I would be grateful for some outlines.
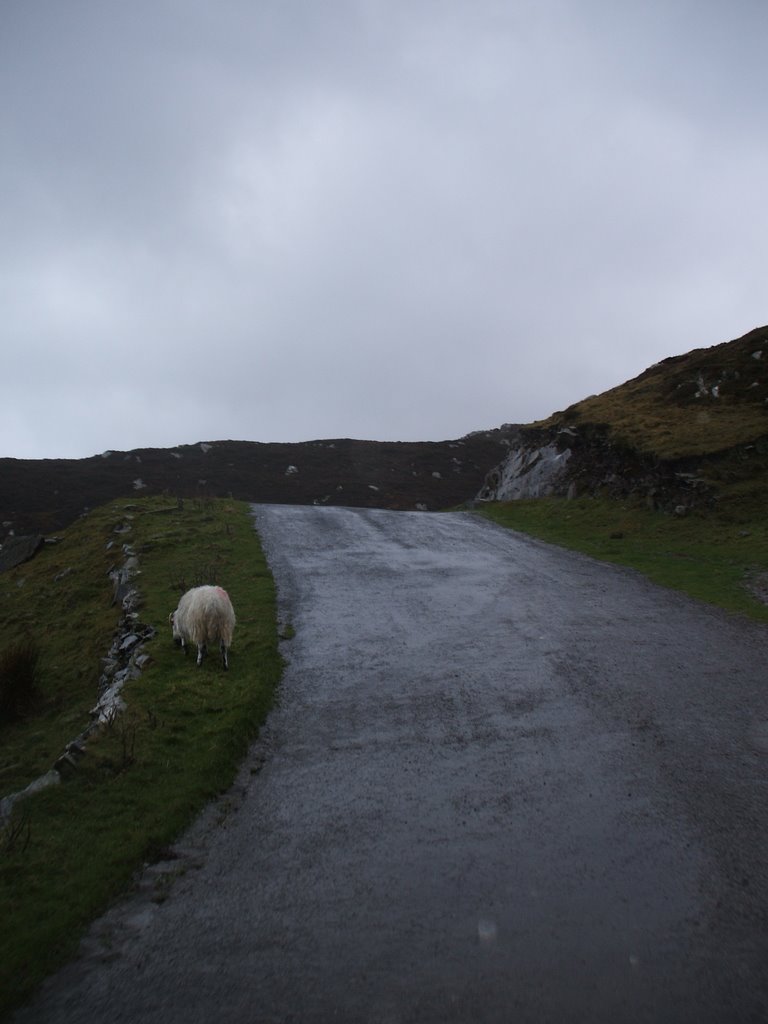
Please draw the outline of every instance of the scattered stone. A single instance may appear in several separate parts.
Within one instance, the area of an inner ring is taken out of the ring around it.
[[[116,716],[124,711],[126,706],[119,694],[125,680],[118,680],[107,689],[95,706],[91,709],[90,714],[98,725],[110,724]]]
[[[54,770],[62,777],[66,777],[73,774],[77,768],[78,764],[77,758],[69,751],[65,751],[54,763]]]
[[[62,778],[57,770],[51,768],[51,770],[31,783],[24,789],[14,794],[11,794],[0,800],[0,820],[5,820],[10,814],[13,807],[17,801],[26,798],[54,785],[60,784]]]
[[[72,567],[68,567],[54,576],[54,582],[59,582],[68,576],[74,571]]]
[[[6,571],[26,562],[35,556],[44,545],[46,539],[41,535],[35,535],[17,536],[9,535],[5,540],[0,551],[0,572]]]
[[[140,592],[135,587],[130,587],[124,594],[121,601],[121,606],[128,617],[135,617],[135,611],[141,602]]]
[[[139,570],[137,559],[130,545],[123,545],[127,560],[121,568],[112,567],[108,574],[115,586],[113,604],[119,599],[124,609],[108,654],[101,661],[103,670],[98,682],[99,699],[90,712],[93,721],[75,739],[68,743],[50,771],[32,782],[25,789],[0,800],[0,821],[7,817],[16,801],[59,782],[76,770],[80,759],[86,754],[86,739],[111,722],[126,709],[126,705],[120,694],[126,682],[139,677],[142,669],[152,658],[142,650],[144,643],[157,635],[154,627],[139,623],[137,613],[130,609],[140,604],[140,593],[130,582]],[[62,578],[74,570],[68,569],[55,578]]]

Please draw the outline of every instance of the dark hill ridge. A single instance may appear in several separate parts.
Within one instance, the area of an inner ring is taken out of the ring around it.
[[[768,500],[768,327],[760,327],[733,341],[665,359],[622,385],[586,399],[537,423],[476,432],[460,439],[438,442],[384,442],[337,439],[292,443],[218,441],[172,448],[111,452],[81,460],[0,460],[0,543],[7,534],[49,533],[65,526],[85,510],[117,497],[165,492],[173,496],[228,496],[256,502],[436,510],[464,503],[479,495],[486,500],[603,492],[618,496],[641,493],[657,508],[714,507],[718,499],[735,495],[741,500]]]
[[[0,459],[0,541],[11,529],[15,534],[50,533],[72,522],[83,511],[122,496],[168,493],[174,496],[229,496],[257,503],[322,504],[409,510],[446,508],[466,501],[477,493],[489,468],[499,462],[506,452],[508,431],[500,429],[475,433],[463,438],[440,442],[382,442],[341,439],[319,440],[301,443],[264,443],[240,441],[217,441],[166,449],[138,449],[128,452],[106,452],[101,455],[77,460],[30,460]]]

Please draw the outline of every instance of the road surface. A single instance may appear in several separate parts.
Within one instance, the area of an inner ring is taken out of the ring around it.
[[[677,1024],[768,1020],[768,642],[765,629],[655,587],[633,574],[501,529],[467,513],[439,515],[304,507],[258,506],[254,512],[279,588],[282,616],[297,632],[283,647],[289,661],[277,706],[229,796],[211,806],[179,845],[180,859],[151,869],[137,895],[97,922],[80,959],[49,981],[32,1004],[17,1015],[18,1024],[73,1022],[369,1024],[468,1022],[648,1022]],[[162,903],[157,889],[177,876]]]

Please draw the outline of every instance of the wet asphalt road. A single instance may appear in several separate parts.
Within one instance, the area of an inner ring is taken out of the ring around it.
[[[280,589],[282,618],[296,627],[279,703],[229,797],[211,806],[179,845],[180,859],[150,870],[139,893],[96,925],[80,960],[52,979],[18,1021],[195,1024],[199,1022],[381,1022],[727,1022],[768,1020],[768,644],[766,630],[654,587],[634,575],[508,532],[471,516],[264,506],[254,512]],[[164,903],[153,902],[163,870],[180,875]]]

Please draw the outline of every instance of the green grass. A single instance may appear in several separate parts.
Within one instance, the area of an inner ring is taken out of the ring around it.
[[[751,444],[768,434],[768,350],[757,359],[752,355],[757,351],[762,353],[768,343],[768,328],[762,327],[730,342],[667,359],[649,368],[635,378],[598,395],[593,395],[531,426],[548,429],[566,425],[586,428],[602,425],[609,430],[612,441],[667,459],[699,457]]]
[[[755,403],[737,402],[727,396],[721,399],[682,405],[670,401],[653,386],[654,381],[651,375],[644,377],[626,383],[605,393],[582,400],[570,409],[536,425],[567,424],[573,426],[588,424],[604,424],[609,426],[615,441],[631,446],[641,452],[650,453],[669,459],[704,455],[752,442],[768,433],[768,417],[764,406]]]
[[[187,502],[182,510],[169,498],[117,501],[88,515],[63,533],[60,544],[46,548],[31,562],[0,577],[0,651],[20,638],[31,637],[39,646],[41,699],[34,714],[24,721],[0,728],[0,797],[17,790],[48,769],[67,743],[87,726],[101,668],[117,622],[107,570],[122,557],[119,545],[130,542],[138,554],[141,572],[137,579],[144,600],[138,616],[159,631],[146,648],[152,659],[139,678],[123,689],[128,711],[90,743],[78,770],[60,785],[16,804],[10,824],[0,834],[0,1015],[20,1003],[45,975],[74,953],[84,928],[129,886],[141,864],[156,858],[210,799],[227,788],[267,712],[280,674],[274,587],[246,504],[232,501]],[[198,670],[193,655],[186,657],[173,645],[167,620],[182,590],[205,581],[224,585],[232,598],[238,621],[227,673],[213,653]],[[114,532],[122,524],[131,525],[128,534]]]
[[[748,590],[748,582],[768,572],[768,528],[764,518],[724,517],[691,515],[679,518],[650,510],[644,507],[605,499],[587,497],[573,500],[550,498],[497,503],[482,507],[481,513],[499,524],[564,547],[580,551],[597,559],[637,569],[657,584],[679,590],[698,599],[761,621],[768,621],[768,608]]]

